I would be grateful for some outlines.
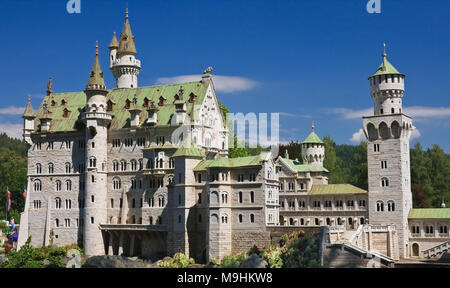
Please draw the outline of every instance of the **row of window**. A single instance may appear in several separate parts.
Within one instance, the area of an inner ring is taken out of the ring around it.
[[[425,228],[425,233],[428,234],[433,234],[435,233],[433,225],[426,225]],[[448,232],[448,226],[446,225],[440,225],[439,228],[439,234],[447,234]],[[411,230],[412,234],[420,234],[420,227],[416,225],[415,225],[411,227]]]
[[[323,203],[319,200],[314,200],[312,203],[312,207],[317,208],[321,208]],[[333,207],[333,201],[329,200],[325,200],[324,203],[323,207],[329,208]],[[336,200],[334,203],[334,207],[344,207],[344,201],[342,200]],[[306,202],[303,200],[298,200],[297,204],[299,208],[306,208]],[[353,200],[347,200],[346,202],[346,206],[349,207],[355,207],[355,201]],[[295,208],[295,200],[287,201],[289,209],[290,208]],[[358,201],[359,207],[365,207],[366,205],[366,201],[364,200],[360,200]],[[285,206],[284,201],[281,201],[281,207],[284,208]]]
[[[67,150],[72,148],[72,141],[70,140],[66,140],[64,141],[63,141],[60,147],[61,147],[61,149]],[[55,146],[55,141],[48,141],[47,144],[46,150],[54,150]],[[87,148],[86,147],[86,143],[85,140],[77,140],[78,146],[78,148],[83,149]],[[34,150],[42,150],[42,146],[43,142],[36,142],[34,146]]]
[[[384,212],[385,208],[385,203],[382,201],[380,200],[376,202],[376,211],[379,212]],[[395,210],[395,202],[391,200],[387,201],[387,211],[390,212],[394,212]]]
[[[295,218],[289,218],[289,225],[292,226],[300,225],[301,226],[310,225],[309,223],[309,219],[301,218],[299,220]],[[336,220],[336,223],[334,223],[334,219],[330,218],[326,218],[324,223],[328,226],[335,225],[333,224],[340,225],[344,225],[345,221],[345,218],[338,217]],[[321,222],[324,219],[318,218],[314,218],[314,225],[318,226],[322,225]],[[349,217],[346,222],[350,225],[352,225],[356,224],[353,218]],[[365,224],[365,219],[364,217],[360,217],[359,222],[361,225]]]
[[[211,224],[219,224],[219,215],[214,213],[214,214],[211,215]],[[228,222],[228,215],[226,214],[222,214],[220,218],[220,223],[225,224],[229,223]],[[246,221],[243,214],[239,214],[238,217],[238,223],[242,223],[246,222]],[[249,223],[255,223],[255,216],[254,214],[250,214],[249,217]],[[198,222],[201,222],[200,218],[199,219],[200,221]]]

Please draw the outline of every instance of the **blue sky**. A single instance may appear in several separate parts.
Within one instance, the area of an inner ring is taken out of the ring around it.
[[[113,75],[108,71],[108,45],[115,30],[120,35],[124,20],[124,12],[127,1],[130,11],[130,20],[135,37],[138,55],[143,67],[139,79],[139,86],[149,86],[201,74],[206,67],[212,66],[217,79],[218,97],[234,112],[280,112],[281,141],[302,140],[309,134],[312,120],[320,137],[329,135],[338,143],[354,144],[360,140],[361,117],[372,105],[367,78],[380,66],[383,41],[387,43],[388,59],[398,70],[406,75],[406,91],[403,101],[404,111],[412,116],[418,132],[412,142],[420,141],[426,148],[436,143],[450,153],[450,33],[450,1],[381,0],[381,14],[369,14],[366,10],[366,0],[329,1],[321,0],[266,1],[260,0],[232,1],[119,0],[81,0],[81,14],[69,14],[66,10],[67,0],[25,1],[2,1],[0,33],[3,37],[0,47],[3,67],[0,80],[2,88],[0,111],[0,131],[5,131],[12,135],[19,135],[22,123],[21,115],[29,94],[35,109],[39,106],[46,89],[48,78],[53,76],[53,91],[58,92],[81,91],[86,84],[93,60],[95,41],[99,40],[101,61],[107,86],[114,87]]]

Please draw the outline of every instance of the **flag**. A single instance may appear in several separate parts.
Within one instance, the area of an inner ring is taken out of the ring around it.
[[[8,191],[7,190],[8,196],[8,212],[12,211],[11,210],[11,191],[10,193],[9,189],[7,189]]]
[[[26,198],[27,194],[27,190],[25,189],[24,188],[23,197]]]

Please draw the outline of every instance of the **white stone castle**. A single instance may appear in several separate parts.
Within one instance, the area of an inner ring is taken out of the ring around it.
[[[449,248],[450,209],[413,209],[410,181],[409,140],[413,128],[411,119],[401,111],[405,77],[390,64],[384,52],[382,64],[370,79],[370,93],[374,101],[374,116],[364,117],[364,131],[368,140],[368,192],[348,184],[328,184],[328,171],[322,166],[325,155],[324,142],[313,131],[302,144],[302,160],[268,154],[228,159],[228,131],[218,103],[210,67],[197,82],[138,88],[138,78],[141,68],[127,12],[124,27],[119,40],[114,36],[110,44],[110,69],[116,80],[116,88],[108,90],[104,82],[97,47],[94,64],[84,92],[54,93],[49,82],[47,94],[36,114],[29,100],[24,116],[24,139],[31,145],[28,152],[28,193],[21,223],[19,247],[30,235],[34,246],[48,245],[52,239],[54,245],[61,246],[79,243],[87,255],[121,255],[146,257],[156,259],[181,251],[201,262],[248,250],[254,245],[262,248],[273,241],[273,235],[284,231],[312,229],[327,225],[331,242],[345,242],[365,251],[376,251],[393,260],[414,257],[427,257]]]

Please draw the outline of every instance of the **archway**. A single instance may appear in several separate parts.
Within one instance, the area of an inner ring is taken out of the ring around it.
[[[416,243],[415,242],[412,246],[412,252],[413,256],[418,257],[419,255],[419,245]]]

